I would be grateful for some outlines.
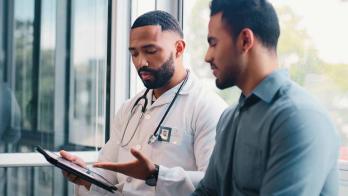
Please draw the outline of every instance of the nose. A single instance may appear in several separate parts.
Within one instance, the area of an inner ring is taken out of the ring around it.
[[[207,52],[206,52],[204,60],[208,63],[211,63],[213,59],[212,54],[212,50],[211,52],[210,46],[207,50]]]
[[[132,58],[133,62],[133,63],[136,67],[137,68],[143,67],[144,66],[148,66],[148,63],[145,57],[140,54],[136,57],[134,57]]]

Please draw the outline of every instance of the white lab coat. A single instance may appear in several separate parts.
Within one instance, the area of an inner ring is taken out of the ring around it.
[[[215,142],[216,125],[221,114],[227,105],[220,97],[213,93],[206,91],[191,72],[186,83],[183,87],[167,116],[161,126],[171,128],[170,142],[157,141],[152,144],[148,144],[148,139],[154,132],[169,105],[178,89],[181,83],[166,92],[162,95],[151,105],[152,90],[148,91],[147,98],[149,103],[143,116],[142,120],[138,121],[141,115],[141,106],[136,108],[135,114],[130,118],[130,112],[135,102],[145,91],[143,91],[130,100],[126,101],[121,107],[112,123],[110,139],[101,150],[98,161],[127,162],[134,159],[129,150],[132,147],[136,147],[153,162],[159,165],[159,173],[157,185],[153,187],[146,185],[144,181],[136,179],[117,173],[100,169],[96,170],[118,187],[121,192],[117,191],[114,195],[140,195],[145,196],[158,195],[162,196],[173,195],[189,195],[195,188],[203,177],[209,161]],[[81,186],[76,186],[76,192],[80,195],[112,195],[112,194],[92,184],[90,192]],[[126,144],[134,134],[132,139],[127,147],[121,147],[120,141],[125,130],[126,123],[130,119],[122,144]],[[133,132],[138,124],[137,132]]]

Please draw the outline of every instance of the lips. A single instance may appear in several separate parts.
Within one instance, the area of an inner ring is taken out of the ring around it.
[[[143,80],[149,80],[153,78],[153,75],[149,72],[140,72],[140,76],[142,79]]]
[[[218,71],[216,68],[213,68],[212,71],[214,76],[217,77]]]
[[[218,70],[216,66],[213,64],[211,64],[211,69],[213,73],[213,74],[216,78]]]

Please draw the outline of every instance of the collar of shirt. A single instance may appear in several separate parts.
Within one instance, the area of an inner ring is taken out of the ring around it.
[[[252,93],[258,97],[262,100],[267,103],[270,103],[280,88],[287,82],[289,78],[288,73],[286,70],[282,69],[278,69],[273,72],[258,84]]]
[[[167,91],[155,100],[155,101],[148,109],[152,108],[153,107],[160,106],[165,104],[169,104],[173,99],[176,93],[180,87],[183,81],[181,82],[172,88]],[[192,73],[188,73],[188,78],[186,82],[179,93],[179,95],[176,99],[180,99],[180,95],[185,95],[189,94],[189,93],[192,88],[194,80],[194,77]],[[152,100],[153,89],[152,91],[151,89],[147,95],[148,100]]]
[[[283,84],[287,81],[288,81],[289,76],[287,71],[283,69],[280,69],[273,72],[258,84],[251,94],[251,95],[247,97],[242,94],[241,95],[239,99],[239,108],[248,107],[249,107],[254,104],[260,100],[261,100],[267,103],[270,103],[277,92]]]

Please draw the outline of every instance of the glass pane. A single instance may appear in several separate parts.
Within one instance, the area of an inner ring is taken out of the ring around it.
[[[8,69],[4,74],[7,78],[6,84],[1,79],[0,88],[0,98],[1,140],[7,143],[0,142],[0,152],[32,152],[35,145],[40,145],[51,150],[65,149],[70,150],[90,150],[101,146],[104,142],[106,102],[106,80],[108,0],[82,0],[68,1],[44,0],[39,1],[29,0],[18,0],[12,1],[8,0],[4,4],[9,13],[9,17],[1,17],[1,21],[6,21],[6,28],[2,28],[2,37],[13,34],[13,38],[7,41],[14,46],[1,47],[8,58],[2,65]],[[20,148],[24,145],[28,148]],[[68,13],[71,8],[71,15]],[[81,135],[85,136],[82,140]]]
[[[71,89],[72,119],[70,123],[70,130],[75,130],[69,133],[69,142],[75,144],[85,146],[101,146],[104,142],[105,116],[106,77],[107,43],[107,0],[75,0],[73,6],[73,18],[74,30],[72,35],[73,45],[73,61],[70,89]],[[84,137],[80,138],[82,134]]]
[[[106,76],[108,7],[107,0],[74,1],[64,0],[0,0],[0,58],[0,153],[24,152],[33,152],[34,146],[39,145],[53,151],[64,149],[72,151],[77,150],[92,150],[104,143],[106,86]],[[73,186],[63,178],[60,170],[49,167],[22,167],[18,168],[0,168],[0,181],[0,195],[10,196],[15,195],[27,195],[31,196],[40,195],[73,195]],[[10,44],[5,45],[4,40]],[[82,134],[85,139],[81,139]]]
[[[341,25],[346,23],[348,16],[348,2],[341,0],[334,1],[328,0],[319,1],[311,0],[307,1],[293,0],[285,0],[283,1],[271,0],[276,9],[279,17],[281,28],[281,35],[278,47],[278,54],[281,67],[288,69],[290,74],[293,79],[313,94],[329,111],[342,137],[342,159],[348,160],[348,57],[347,53],[348,49],[348,25]],[[185,1],[185,12],[184,10],[185,22],[184,27],[186,39],[188,40],[188,50],[186,54],[186,60],[192,67],[193,71],[207,82],[207,86],[214,88],[214,79],[208,66],[203,59],[208,46],[206,42],[207,28],[210,11],[208,7],[210,0],[195,0],[193,1]],[[228,103],[233,103],[240,94],[235,92],[231,94],[233,88],[218,92]],[[198,32],[196,29],[202,29]]]
[[[34,0],[22,1],[24,0],[16,0],[14,6],[15,6],[14,13],[14,52],[13,50],[14,55],[15,77],[14,83],[15,94],[20,108],[21,118],[22,116],[21,125],[23,129],[34,129],[34,116],[30,114],[33,112],[34,108],[33,85],[33,68],[34,26]]]
[[[204,57],[208,47],[207,41],[208,25],[209,17],[210,15],[209,4],[211,0],[195,0],[191,1],[185,1],[184,12],[184,34],[188,44],[187,45],[186,52],[184,56],[185,64],[186,65],[190,66],[192,71],[199,77],[206,87],[214,91],[222,97],[227,103],[231,104],[235,103],[238,99],[240,94],[240,90],[236,88],[229,88],[224,90],[220,90],[216,88],[215,83],[215,79],[212,73],[208,64],[204,62]]]
[[[10,196],[14,195],[19,196],[26,196],[31,195],[35,196],[40,195],[54,195],[58,196],[65,195],[69,196],[74,194],[73,190],[74,190],[72,183],[68,183],[64,180],[60,170],[56,168],[52,167],[20,167],[16,168],[0,168],[0,178],[5,180],[0,180],[0,194]]]
[[[40,31],[41,33],[40,60],[39,79],[38,114],[38,130],[45,132],[52,133],[54,128],[54,88],[54,82],[55,70],[55,63],[56,33],[56,1],[48,0],[42,0],[42,8],[41,27]]]
[[[4,4],[3,0],[0,0],[0,81],[3,81],[4,79],[4,62],[5,58],[4,45],[4,41],[3,37],[4,33],[3,32],[4,26],[3,26],[5,14],[4,11],[5,13],[3,2]]]

